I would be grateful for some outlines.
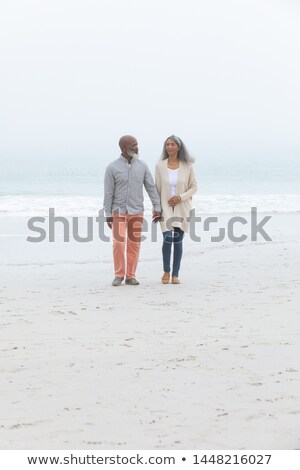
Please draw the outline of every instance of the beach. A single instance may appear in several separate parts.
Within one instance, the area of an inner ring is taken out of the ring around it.
[[[152,456],[177,455],[181,465],[198,464],[221,464],[222,454],[232,454],[231,464],[254,465],[259,454],[271,455],[273,450],[300,450],[300,133],[300,61],[299,1],[176,1],[22,1],[3,1],[0,7],[2,84],[1,88],[0,191],[0,445],[7,468],[24,468],[26,457],[58,451],[86,451],[87,456],[99,454],[101,464],[105,455],[149,449]],[[104,219],[104,205],[107,216],[118,209],[131,215],[144,211],[143,239],[136,276],[140,284],[112,287],[114,274],[111,232]],[[163,285],[162,236],[159,224],[152,224],[152,207],[159,208],[155,187],[160,191],[162,217],[167,218],[168,193],[160,190],[160,180],[179,205],[172,215],[193,207],[195,217],[188,221],[191,234],[184,236],[179,285]],[[292,451],[283,456],[275,452],[271,464],[291,467]],[[163,159],[169,165],[162,179],[156,169]]]
[[[180,285],[161,285],[161,240],[143,242],[137,276],[140,282],[139,286],[112,287],[113,271],[111,245],[96,239],[90,243],[65,243],[60,239],[53,243],[30,243],[25,240],[28,233],[24,219],[1,218],[1,282],[0,299],[1,321],[1,411],[0,442],[3,449],[299,449],[300,400],[299,393],[300,367],[299,316],[300,312],[299,247],[300,213],[283,214],[275,212],[267,228],[272,241],[259,240],[234,243],[227,239],[215,244],[207,238],[202,244],[185,238]]]

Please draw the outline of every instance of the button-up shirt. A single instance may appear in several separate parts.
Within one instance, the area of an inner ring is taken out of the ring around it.
[[[134,215],[143,213],[144,207],[143,186],[144,186],[151,200],[155,211],[161,212],[160,198],[150,171],[146,163],[138,158],[133,157],[129,165],[126,158],[121,155],[118,159],[112,162],[106,169],[104,184],[104,210],[107,217],[111,217],[113,213],[126,213]]]

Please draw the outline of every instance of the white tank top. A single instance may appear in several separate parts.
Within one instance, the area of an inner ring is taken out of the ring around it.
[[[170,189],[172,197],[176,195],[176,189],[178,177],[178,172],[179,168],[177,169],[170,169],[168,168],[169,177]]]

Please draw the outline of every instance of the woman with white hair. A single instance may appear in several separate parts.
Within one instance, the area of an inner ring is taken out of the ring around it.
[[[162,248],[163,262],[163,269],[162,284],[168,284],[170,280],[171,270],[171,250],[173,245],[172,284],[180,284],[179,273],[183,249],[183,241],[184,233],[188,232],[190,212],[192,208],[192,196],[197,190],[197,183],[194,170],[192,165],[193,161],[181,139],[175,135],[171,135],[164,143],[161,159],[156,166],[155,179],[156,177],[156,186],[161,199],[162,215],[160,222],[163,235],[163,244]]]

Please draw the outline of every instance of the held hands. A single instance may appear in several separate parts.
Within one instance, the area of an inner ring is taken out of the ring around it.
[[[155,223],[157,223],[161,218],[161,212],[155,211],[153,211],[152,217],[152,221]],[[107,224],[110,229],[112,229],[113,219],[113,217],[107,217],[106,220]]]
[[[113,217],[107,217],[106,219],[107,225],[108,225],[110,229],[112,229]]]
[[[175,206],[179,203],[181,202],[181,197],[179,196],[174,196],[170,199],[169,200],[168,202],[169,206],[175,207],[173,206]]]
[[[161,212],[155,211],[153,211],[152,216],[152,221],[153,223],[157,223],[161,218]]]

